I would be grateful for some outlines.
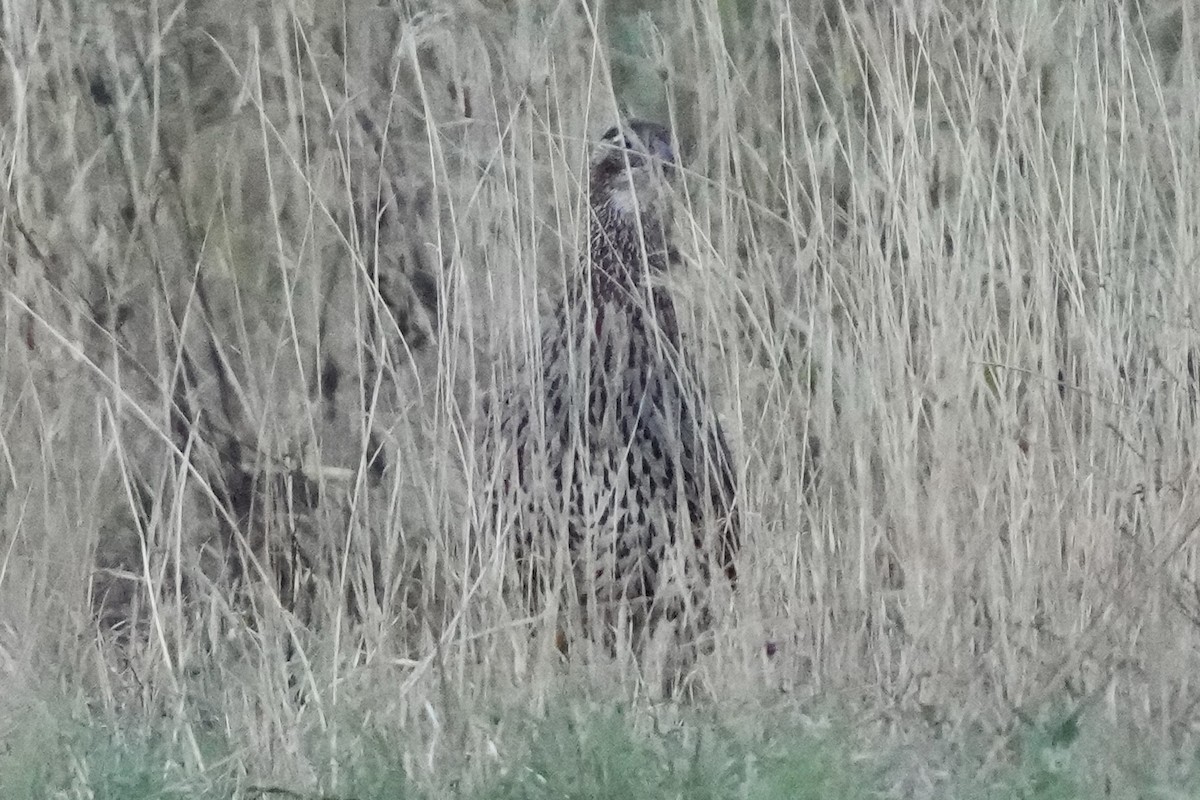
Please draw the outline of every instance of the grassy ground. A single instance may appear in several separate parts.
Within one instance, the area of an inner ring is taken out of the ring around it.
[[[749,716],[714,710],[682,712],[668,708],[631,708],[615,702],[589,703],[555,697],[544,712],[475,713],[445,725],[446,735],[472,747],[438,769],[422,762],[433,755],[400,731],[384,727],[343,728],[340,736],[301,734],[275,748],[294,762],[276,775],[245,774],[248,755],[228,733],[209,729],[194,748],[179,740],[177,731],[136,718],[101,724],[93,711],[73,719],[66,708],[41,708],[27,716],[19,730],[7,732],[0,785],[6,797],[167,798],[285,797],[404,798],[622,798],[626,797],[749,798],[992,798],[1193,797],[1198,789],[1195,765],[1166,764],[1154,747],[1134,744],[1118,751],[1110,737],[1126,733],[1059,717],[1029,724],[1004,744],[1004,758],[980,769],[992,741],[968,734],[953,743],[932,739],[919,748],[865,735],[838,709],[832,717],[791,708]]]
[[[251,2],[26,4],[0,0],[0,148],[3,321],[0,374],[0,796],[669,797],[1166,797],[1196,792],[1200,568],[1195,460],[1200,139],[1196,12],[1185,2],[931,2],[922,4],[738,2],[671,4],[340,3],[305,6]],[[675,230],[684,266],[669,280],[737,456],[746,537],[737,592],[722,599],[715,652],[699,662],[690,700],[658,696],[654,665],[574,641],[566,664],[556,650],[557,608],[531,615],[505,594],[502,555],[470,546],[488,488],[473,445],[480,394],[512,377],[572,266],[584,219],[581,176],[588,145],[622,111],[670,122],[684,151]]]

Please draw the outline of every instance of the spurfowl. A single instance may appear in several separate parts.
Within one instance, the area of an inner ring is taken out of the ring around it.
[[[729,448],[681,341],[674,304],[660,277],[670,262],[667,192],[676,161],[668,129],[650,122],[634,121],[607,131],[590,161],[590,234],[577,271],[553,319],[544,325],[538,364],[502,394],[491,418],[490,466],[498,498],[494,507],[500,532],[510,532],[524,591],[535,603],[551,591],[575,591],[587,625],[600,625],[608,642],[623,619],[636,642],[662,619],[670,621],[679,640],[691,644],[710,624],[708,595],[714,572],[735,580],[734,556],[740,544],[735,475]]]

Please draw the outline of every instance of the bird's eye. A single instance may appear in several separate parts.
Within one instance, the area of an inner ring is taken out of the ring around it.
[[[624,135],[620,128],[616,127],[611,127],[604,135],[602,139],[617,148],[628,149],[634,149],[633,143]]]

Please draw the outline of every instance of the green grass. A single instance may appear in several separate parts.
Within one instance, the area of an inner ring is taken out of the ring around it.
[[[553,710],[534,717],[523,711],[492,715],[482,735],[487,744],[478,759],[465,753],[441,766],[445,772],[414,780],[406,767],[404,734],[346,730],[339,738],[307,737],[300,745],[301,770],[267,776],[242,773],[235,742],[213,730],[197,752],[167,727],[150,728],[136,718],[102,726],[95,720],[42,717],[6,739],[7,749],[0,757],[0,786],[12,800],[76,797],[140,800],[281,797],[394,800],[440,797],[478,798],[482,800],[606,800],[626,797],[773,800],[927,797],[1041,800],[1104,797],[1192,797],[1198,789],[1196,764],[1176,765],[1168,776],[1152,768],[1155,755],[1137,744],[1122,752],[1109,737],[1125,735],[1102,724],[1051,714],[1014,731],[1007,749],[989,752],[984,739],[934,743],[926,748],[880,750],[847,720],[821,714],[762,709],[756,714],[715,715],[662,707],[634,712],[623,706],[554,700]]]
[[[620,797],[761,798],[876,797],[881,786],[871,764],[853,764],[846,751],[820,737],[790,730],[764,734],[760,740],[748,740],[744,734],[719,725],[679,723],[670,727],[637,734],[626,714],[602,707],[585,716],[577,712],[539,722],[528,756],[506,769],[507,775],[483,791],[481,796],[500,798],[587,798],[597,800]]]

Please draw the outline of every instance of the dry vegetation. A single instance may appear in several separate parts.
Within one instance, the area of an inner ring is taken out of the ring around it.
[[[717,651],[701,660],[697,681],[716,710],[834,707],[867,742],[982,740],[982,765],[1003,762],[1014,730],[1055,706],[1172,756],[1195,752],[1200,709],[1200,477],[1195,460],[1200,282],[1200,28],[1189,2],[700,2],[632,10],[632,3],[448,3],[72,2],[33,4],[0,0],[0,92],[0,292],[0,739],[47,696],[106,718],[164,720],[188,761],[203,767],[213,730],[234,744],[233,773],[295,785],[337,784],[301,743],[315,735],[349,743],[383,730],[404,733],[398,763],[435,783],[510,757],[499,709],[538,710],[560,694],[645,701],[638,665],[578,648],[564,665],[554,648],[554,610],[532,620],[502,592],[502,561],[467,546],[483,505],[471,410],[531,349],[542,310],[560,291],[583,226],[581,179],[588,141],[611,124],[615,109],[670,122],[683,146],[686,174],[679,195],[677,296],[737,453],[747,534],[739,589],[720,618]]]

